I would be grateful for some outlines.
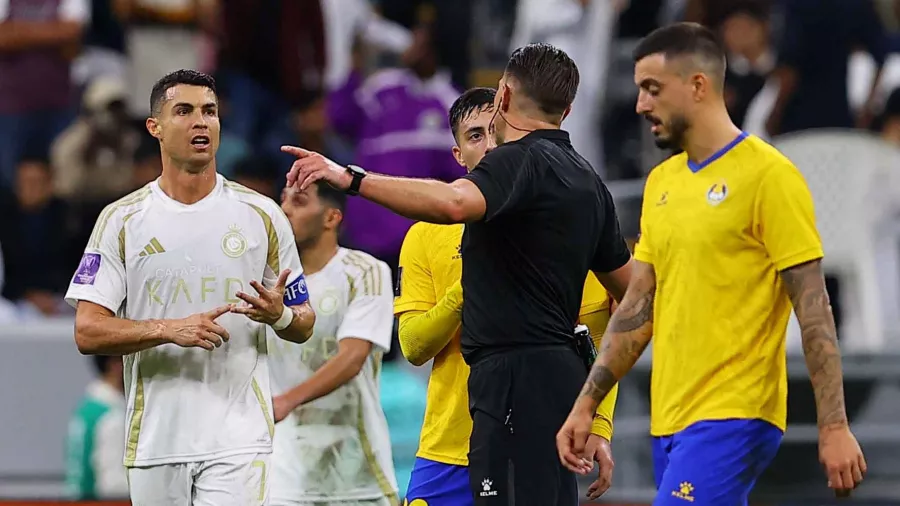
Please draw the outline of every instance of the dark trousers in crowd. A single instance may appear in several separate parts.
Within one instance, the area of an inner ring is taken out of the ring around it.
[[[381,11],[386,18],[408,27],[414,26],[417,21],[417,13],[422,5],[428,3],[433,4],[435,11],[434,27],[439,57],[442,65],[450,70],[454,84],[462,90],[467,89],[471,67],[471,60],[468,48],[470,44],[473,9],[473,0],[435,0],[428,2],[421,0],[381,0]]]
[[[576,476],[560,464],[555,442],[555,437],[568,415],[586,379],[586,367],[574,350],[564,346],[546,346],[499,353],[479,359],[472,365],[468,385],[470,409],[474,424],[470,442],[469,463],[470,484],[476,506],[514,505],[519,506],[575,506],[579,503]]]

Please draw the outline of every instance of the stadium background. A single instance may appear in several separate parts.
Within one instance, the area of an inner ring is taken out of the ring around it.
[[[150,84],[165,72],[188,66],[216,74],[223,102],[223,136],[218,168],[227,176],[277,198],[287,165],[271,148],[286,141],[325,151],[343,161],[352,161],[362,140],[343,135],[331,116],[345,81],[427,58],[433,50],[457,88],[495,84],[511,47],[544,40],[565,48],[577,60],[583,76],[575,113],[565,123],[579,148],[603,174],[618,202],[621,223],[630,237],[636,235],[643,177],[665,154],[654,148],[645,122],[635,115],[630,51],[638,39],[660,24],[685,19],[706,23],[720,33],[729,50],[728,101],[734,119],[745,130],[771,140],[794,159],[811,184],[826,248],[826,264],[845,354],[846,395],[852,422],[869,461],[869,479],[846,504],[900,504],[900,339],[900,155],[900,15],[900,0],[443,0],[297,0],[293,2],[237,0],[0,0],[0,249],[3,253],[0,327],[0,505],[63,497],[64,445],[67,420],[94,373],[72,344],[72,313],[60,300],[101,207],[158,175],[158,146],[141,129]],[[826,504],[830,499],[817,463],[814,406],[796,331],[789,331],[789,428],[779,456],[756,490],[758,505]],[[610,504],[650,504],[653,493],[647,426],[649,356],[624,380],[616,413],[614,486],[604,500]],[[393,384],[382,390],[402,492],[416,446],[429,365],[415,369],[396,357],[384,367]],[[784,77],[800,76],[792,99],[777,123],[771,112]],[[404,151],[423,147],[415,143],[392,146],[400,173],[414,176],[421,167],[404,167]],[[24,64],[52,53],[56,67]],[[430,38],[404,31],[428,21]],[[399,103],[398,114],[416,114],[414,104]],[[414,129],[446,129],[422,120]],[[347,244],[365,246],[360,238],[345,237]],[[294,47],[296,51],[257,51],[266,48]],[[391,248],[378,254],[391,262]],[[450,147],[449,132],[438,143]]]

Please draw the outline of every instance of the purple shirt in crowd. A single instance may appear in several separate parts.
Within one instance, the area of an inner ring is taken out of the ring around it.
[[[0,114],[17,114],[67,108],[71,103],[72,94],[70,82],[70,65],[60,48],[34,49],[0,54]],[[9,21],[45,22],[64,21],[83,21],[86,13],[75,7],[79,2],[67,2],[63,0],[5,0],[7,10],[0,9],[0,22]]]
[[[355,164],[373,172],[395,176],[438,179],[450,182],[465,174],[466,170],[456,162],[451,152],[454,141],[448,122],[448,110],[460,93],[451,83],[449,74],[439,73],[424,82],[409,69],[390,69],[376,73],[364,81],[357,73],[352,74],[346,84],[330,94],[327,112],[336,131],[356,141]],[[405,234],[413,222],[367,200],[357,197],[349,199],[344,223],[348,245],[379,257],[391,259],[397,257]]]

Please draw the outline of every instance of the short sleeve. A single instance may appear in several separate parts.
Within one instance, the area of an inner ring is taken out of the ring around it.
[[[821,240],[816,227],[813,199],[804,178],[794,166],[787,163],[771,169],[764,177],[760,185],[757,196],[755,214],[756,231],[776,269],[780,271],[824,256]]]
[[[601,197],[604,202],[604,222],[599,242],[598,242],[591,269],[596,272],[608,273],[616,270],[625,265],[631,257],[626,241],[622,235],[617,216],[614,200],[607,187],[601,183]]]
[[[648,233],[648,228],[650,208],[650,203],[654,201],[654,172],[651,172],[644,189],[642,203],[639,234],[634,249],[634,258],[638,261],[652,265],[654,262],[654,251],[650,237]]]
[[[61,0],[59,7],[59,18],[61,21],[81,23],[85,25],[90,22],[91,8],[89,0]]]
[[[462,177],[471,181],[478,187],[486,202],[486,209],[484,221],[489,221],[495,217],[518,209],[522,203],[534,195],[536,187],[535,183],[536,177],[534,168],[527,155],[527,148],[514,143],[501,146],[486,155],[476,167],[468,174]]]
[[[398,315],[408,311],[427,311],[436,305],[438,298],[434,291],[431,270],[426,248],[426,239],[422,233],[424,224],[415,224],[408,231],[402,245],[399,260],[397,279],[395,285],[394,314]]]
[[[70,282],[65,298],[66,302],[75,307],[78,301],[87,301],[103,306],[114,313],[118,312],[127,295],[126,290],[125,245],[124,221],[121,209],[107,206],[99,216],[77,269]]]
[[[0,0],[0,22],[4,22],[9,17],[10,5],[10,0]]]
[[[281,208],[277,207],[272,213],[271,218],[272,224],[269,241],[269,248],[277,248],[277,255],[272,255],[271,249],[267,259],[267,267],[265,271],[262,284],[267,288],[274,287],[281,272],[286,269],[292,270],[285,284],[285,303],[289,305],[298,305],[308,301],[308,295],[303,270],[291,225]]]
[[[375,261],[375,268],[360,269],[359,274],[355,276],[348,307],[335,337],[339,340],[346,338],[356,338],[368,341],[379,347],[386,352],[390,350],[394,318],[392,310],[392,287],[390,269],[384,262]]]

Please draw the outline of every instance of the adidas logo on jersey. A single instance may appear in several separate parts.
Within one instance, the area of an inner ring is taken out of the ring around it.
[[[165,252],[165,250],[158,240],[154,236],[144,248],[142,252],[139,255],[139,257],[145,257],[151,255]]]

